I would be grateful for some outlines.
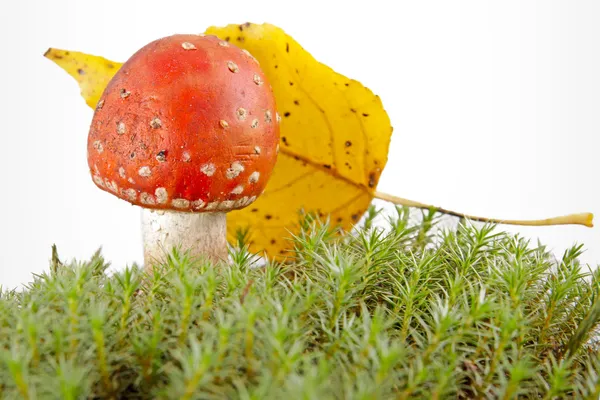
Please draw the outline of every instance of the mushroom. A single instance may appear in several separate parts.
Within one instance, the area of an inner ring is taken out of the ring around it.
[[[276,161],[279,136],[279,123],[271,116],[276,114],[275,100],[272,89],[255,59],[235,46],[223,46],[221,40],[213,36],[189,35],[173,35],[150,43],[138,51],[125,63],[108,84],[95,111],[88,137],[88,163],[93,181],[100,189],[142,208],[142,234],[146,267],[160,260],[173,246],[180,246],[194,255],[214,260],[227,259],[226,213],[250,205],[263,192]]]

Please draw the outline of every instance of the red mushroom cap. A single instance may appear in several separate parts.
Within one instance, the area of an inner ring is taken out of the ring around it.
[[[213,36],[191,35],[175,35],[154,41],[136,52],[121,68],[107,86],[95,111],[88,138],[88,163],[96,186],[133,204],[147,208],[186,211],[225,211],[242,208],[253,202],[264,190],[276,161],[279,136],[279,124],[273,92],[257,62],[249,53]]]

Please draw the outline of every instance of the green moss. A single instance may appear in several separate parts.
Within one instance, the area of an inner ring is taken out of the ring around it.
[[[245,250],[243,234],[228,266],[191,260],[174,249],[167,263],[146,276],[136,266],[111,275],[99,253],[88,262],[63,265],[54,252],[50,274],[40,275],[22,292],[4,291],[0,298],[0,398],[188,398],[292,399],[527,398],[597,398],[600,394],[600,350],[590,339],[597,335],[600,316],[600,271],[588,269],[577,261],[582,247],[571,248],[558,260],[543,248],[488,225],[476,228],[463,223],[456,229],[433,233],[436,222],[430,213],[417,225],[409,223],[407,210],[400,209],[385,231],[370,222],[377,213],[372,211],[364,227],[341,239],[326,225],[310,218],[303,220],[304,231],[295,239],[295,262],[254,268],[255,258]]]

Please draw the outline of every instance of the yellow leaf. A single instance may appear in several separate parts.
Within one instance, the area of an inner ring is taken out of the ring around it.
[[[53,61],[75,79],[79,84],[82,96],[90,107],[95,108],[104,89],[122,64],[108,60],[102,57],[90,55],[84,53],[50,48],[43,56]]]
[[[342,75],[316,60],[282,29],[269,24],[245,24],[208,28],[205,33],[215,35],[249,51],[259,62],[273,88],[282,122],[279,158],[274,172],[263,195],[250,207],[229,213],[228,232],[231,240],[239,228],[251,227],[251,249],[258,252],[264,250],[271,256],[281,257],[290,247],[288,230],[294,231],[300,209],[331,217],[331,222],[349,230],[370,205],[381,173],[385,167],[392,130],[389,119],[379,98],[358,82]]]

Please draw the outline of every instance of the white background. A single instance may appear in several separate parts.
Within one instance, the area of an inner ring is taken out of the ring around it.
[[[9,288],[28,281],[31,275],[47,268],[51,243],[56,243],[63,258],[87,259],[99,246],[117,268],[141,259],[139,210],[94,187],[85,160],[86,136],[93,111],[86,106],[73,79],[41,55],[49,47],[83,51],[122,61],[151,40],[176,33],[199,33],[211,25],[247,22],[270,22],[283,28],[318,59],[344,74],[359,80],[380,95],[395,127],[388,164],[378,188],[383,191],[469,213],[506,218],[537,218],[591,210],[600,217],[600,193],[598,179],[600,112],[600,1],[587,1],[359,1],[151,1],[65,1],[21,0],[0,2],[1,85],[0,210],[0,283]],[[532,238],[539,238],[559,253],[575,242],[584,242],[588,250],[581,259],[595,266],[600,260],[600,218],[596,228],[572,227],[531,228],[504,227]]]

